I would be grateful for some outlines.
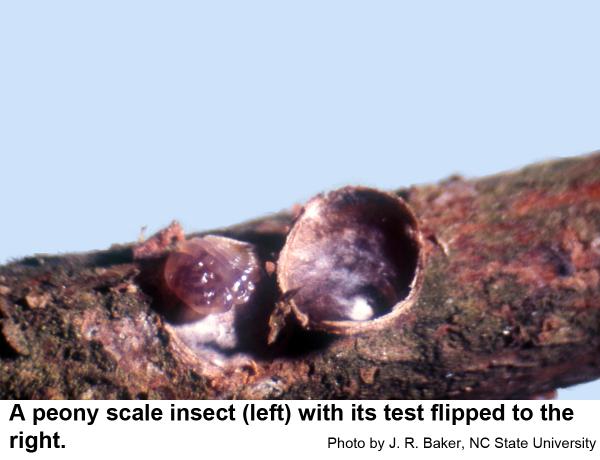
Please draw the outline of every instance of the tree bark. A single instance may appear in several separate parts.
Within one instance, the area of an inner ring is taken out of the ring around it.
[[[0,267],[0,397],[5,398],[314,398],[523,398],[600,377],[600,153],[584,157],[539,164],[516,172],[475,180],[454,177],[435,185],[419,186],[397,191],[414,209],[426,237],[426,259],[423,286],[409,316],[381,330],[354,336],[332,336],[291,327],[274,347],[250,342],[236,353],[195,354],[184,345],[160,310],[160,301],[151,281],[161,264],[134,260],[133,245],[118,245],[104,251],[56,256],[33,256]],[[293,221],[291,210],[211,233],[224,235],[254,243],[263,261],[275,261]],[[273,274],[262,300],[267,314],[278,298]],[[248,329],[262,327],[257,318]]]

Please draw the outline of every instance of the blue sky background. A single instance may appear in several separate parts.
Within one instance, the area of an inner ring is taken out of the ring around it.
[[[324,190],[352,182],[386,188],[435,181],[456,172],[472,177],[515,168],[534,161],[584,153],[600,147],[600,98],[597,21],[600,4],[594,1],[410,2],[387,1],[217,2],[147,1],[57,2],[1,2],[0,12],[0,191],[3,221],[0,262],[37,252],[85,251],[135,239],[144,224],[150,233],[178,218],[188,231],[227,225],[284,208]],[[563,392],[561,397],[600,398],[599,382]]]

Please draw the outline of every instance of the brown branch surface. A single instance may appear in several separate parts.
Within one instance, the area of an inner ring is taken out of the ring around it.
[[[31,257],[0,267],[0,396],[4,398],[502,398],[526,397],[600,377],[600,154],[536,165],[518,172],[470,181],[455,177],[436,185],[415,187],[398,191],[413,207],[427,236],[425,277],[422,289],[409,317],[382,330],[355,336],[336,337],[293,329],[273,347],[250,346],[238,354],[197,356],[184,346],[157,308],[157,298],[143,276],[150,269],[133,260],[131,245],[113,247],[108,250],[83,254]],[[293,218],[286,212],[215,232],[255,243],[263,260],[275,261]],[[264,295],[265,309],[273,308],[275,282],[271,280],[272,292]]]

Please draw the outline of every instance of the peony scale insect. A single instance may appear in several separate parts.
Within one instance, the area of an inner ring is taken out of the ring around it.
[[[209,235],[201,238],[193,238],[179,245],[176,251],[170,253],[165,264],[164,277],[166,285],[178,299],[200,316],[228,311],[235,306],[240,306],[249,302],[261,277],[261,271],[258,259],[251,244],[220,236]]]
[[[170,316],[180,318],[172,327],[180,338],[191,348],[195,350],[203,349],[206,344],[211,344],[221,349],[233,349],[239,345],[239,332],[236,327],[236,320],[240,314],[248,315],[263,274],[259,259],[252,244],[221,236],[209,235],[180,242],[173,251],[168,254],[163,270],[163,284],[170,297],[177,299],[168,308],[177,309],[176,314]]]

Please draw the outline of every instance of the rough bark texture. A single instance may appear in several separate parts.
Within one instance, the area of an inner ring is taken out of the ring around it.
[[[520,171],[472,181],[454,177],[436,185],[415,187],[398,191],[414,209],[428,238],[424,285],[409,317],[385,329],[358,336],[334,337],[292,328],[281,342],[272,347],[249,343],[242,352],[232,355],[196,355],[183,345],[158,309],[156,295],[144,274],[159,268],[133,261],[131,244],[85,254],[31,257],[0,267],[0,397],[9,398],[502,398],[524,397],[600,377],[600,154],[536,165]],[[263,260],[275,261],[292,221],[292,213],[283,213],[215,232],[255,243]],[[270,309],[277,294],[274,281],[263,295],[264,309]]]

